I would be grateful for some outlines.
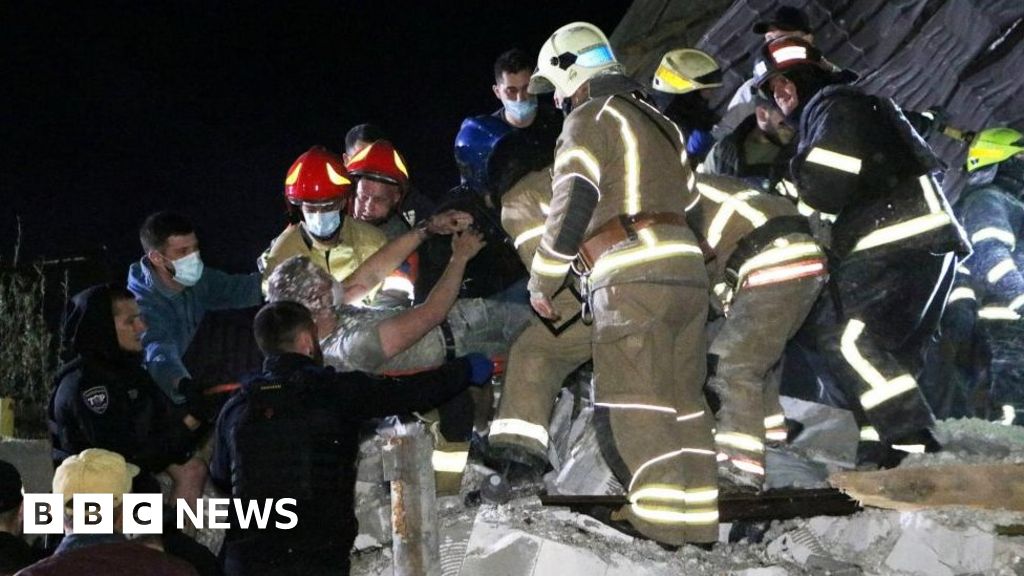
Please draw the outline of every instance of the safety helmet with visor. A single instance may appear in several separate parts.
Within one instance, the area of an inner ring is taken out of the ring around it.
[[[555,91],[566,97],[571,96],[583,84],[600,73],[608,71],[622,72],[624,68],[616,59],[606,36],[601,30],[592,24],[583,22],[575,22],[564,26],[555,31],[542,46],[538,56],[538,64],[527,89],[532,95]]]
[[[653,76],[652,87],[659,92],[674,94],[684,94],[698,90],[720,87],[722,83],[723,73],[714,58],[702,51],[693,49],[676,49],[665,54]]]
[[[985,167],[1000,163],[1024,152],[1024,134],[1014,129],[1006,127],[998,127],[984,130],[978,134],[969,148],[966,166],[968,172],[973,172]]]

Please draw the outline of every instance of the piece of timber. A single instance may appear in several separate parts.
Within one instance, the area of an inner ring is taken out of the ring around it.
[[[845,472],[833,474],[829,479],[829,483],[864,505],[897,510],[912,510],[942,506],[962,506],[987,509],[1002,509],[1014,511],[1024,511],[1024,464],[957,464],[937,466],[900,468],[869,472]]]
[[[781,520],[802,517],[850,515],[861,510],[858,503],[836,489],[784,489],[772,490],[762,493],[722,492],[719,499],[720,522],[764,520]],[[555,506],[566,507],[579,512],[595,506],[619,507],[628,503],[624,496],[541,495],[540,500],[546,506]]]

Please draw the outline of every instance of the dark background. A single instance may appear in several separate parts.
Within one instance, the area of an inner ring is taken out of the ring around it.
[[[553,30],[576,19],[593,22],[610,34],[630,4],[626,1],[411,2],[307,0],[273,5],[214,2],[7,2],[0,9],[0,231],[0,265],[10,265],[16,236],[16,214],[21,220],[21,262],[83,255],[95,257],[95,272],[118,281],[125,277],[127,265],[140,256],[136,227],[149,212],[172,208],[192,217],[199,229],[204,259],[211,265],[233,271],[254,270],[254,261],[284,225],[283,178],[293,160],[312,145],[321,144],[341,153],[345,131],[366,120],[381,125],[408,159],[413,180],[426,194],[439,195],[458,181],[451,146],[463,116],[492,112],[498,105],[491,92],[493,59],[503,50],[518,45],[534,55]]]

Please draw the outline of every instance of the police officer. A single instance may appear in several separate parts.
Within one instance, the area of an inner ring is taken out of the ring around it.
[[[143,367],[141,335],[146,329],[133,294],[123,287],[101,285],[86,289],[73,297],[65,315],[62,333],[71,358],[59,370],[54,391],[49,401],[48,416],[54,465],[58,465],[66,458],[89,448],[101,448],[116,452],[144,472],[136,477],[135,491],[160,492],[152,475],[165,470],[173,477],[175,496],[194,500],[200,495],[206,475],[204,463],[189,457],[198,438],[193,433],[198,424],[188,425],[183,410],[175,409]]]
[[[698,174],[699,203],[690,210],[689,220],[704,238],[714,257],[708,264],[714,292],[723,316],[713,324],[715,331],[709,351],[708,391],[717,402],[715,439],[719,450],[719,476],[733,485],[761,490],[765,481],[765,442],[786,440],[785,420],[779,400],[779,380],[771,375],[782,357],[787,342],[797,333],[815,302],[827,277],[826,254],[813,238],[806,219],[798,214],[794,203],[782,197],[756,192],[736,178]]]
[[[534,93],[555,91],[555,101],[567,116],[555,152],[552,201],[540,245],[531,263],[529,287],[532,307],[542,316],[551,320],[571,311],[555,309],[551,299],[562,286],[578,253],[585,269],[584,292],[593,316],[593,350],[596,397],[595,415],[609,464],[628,490],[629,503],[614,515],[654,540],[675,546],[684,542],[711,543],[717,539],[717,484],[711,422],[701,391],[705,374],[704,328],[708,301],[708,281],[699,244],[685,222],[684,207],[696,198],[695,179],[687,163],[684,141],[674,124],[641,99],[642,87],[624,75],[623,66],[615,60],[605,34],[589,23],[572,23],[557,30],[542,46],[529,90]]]
[[[830,239],[830,266],[833,285],[812,313],[816,340],[862,424],[860,460],[892,466],[905,452],[941,449],[932,433],[934,418],[916,383],[923,345],[933,333],[941,304],[949,290],[956,252],[966,250],[966,241],[930,172],[938,166],[934,156],[891,101],[846,85],[808,41],[786,36],[767,43],[762,50],[762,61],[755,70],[758,90],[772,95],[790,123],[799,126],[797,153],[790,168],[802,202],[819,211],[836,216]]]
[[[360,372],[338,373],[322,365],[315,324],[307,308],[293,302],[274,302],[261,309],[254,321],[255,340],[266,357],[263,374],[243,384],[242,390],[225,405],[218,420],[214,456],[210,468],[212,481],[221,489],[243,499],[296,498],[297,524],[290,529],[274,528],[276,520],[288,523],[286,518],[271,517],[269,529],[243,529],[234,523],[225,543],[225,572],[231,575],[348,573],[349,553],[358,529],[353,510],[355,471],[360,424],[369,418],[430,408],[460,392],[469,383],[478,385],[490,379],[491,362],[482,356],[470,356],[453,361],[439,369],[400,380],[370,377]]]

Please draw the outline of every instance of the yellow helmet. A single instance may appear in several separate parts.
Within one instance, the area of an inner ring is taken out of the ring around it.
[[[624,68],[615,58],[607,38],[603,32],[594,25],[583,22],[575,22],[559,28],[542,46],[538,56],[538,62],[536,70],[531,78],[528,89],[531,94],[538,94],[557,90],[567,96],[574,94],[581,85],[601,72],[608,71],[623,72]]]
[[[1024,134],[1011,128],[1000,127],[987,129],[979,133],[970,146],[966,166],[969,173],[984,167],[1002,162],[1019,153],[1024,152]]]
[[[653,88],[661,92],[675,94],[683,94],[697,90],[722,86],[722,72],[715,59],[703,51],[692,49],[676,49],[665,54],[653,76],[652,83]]]

